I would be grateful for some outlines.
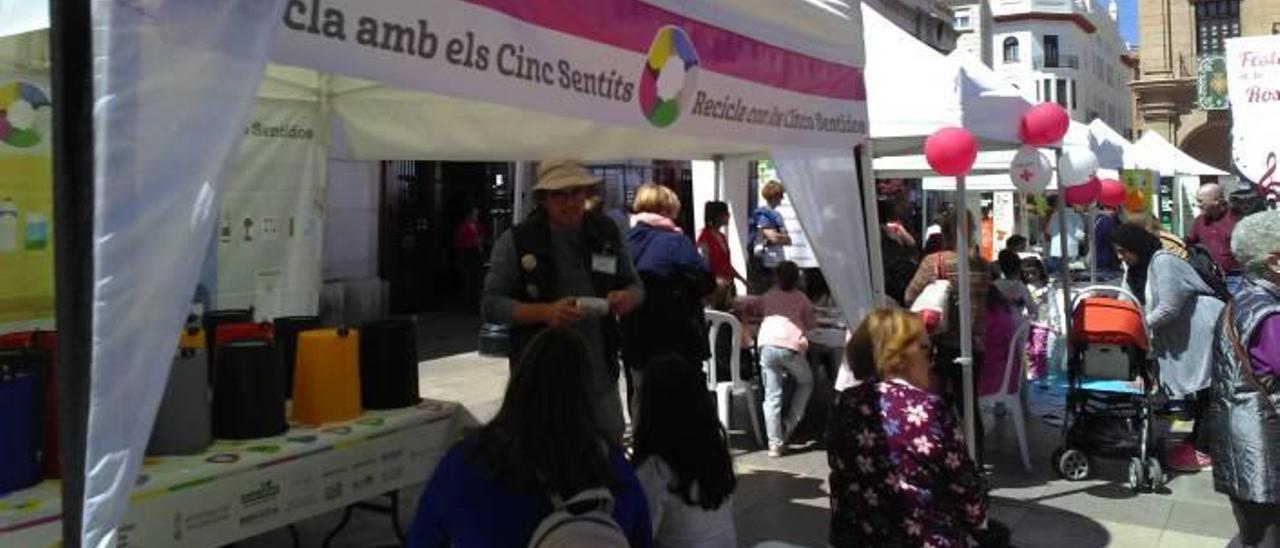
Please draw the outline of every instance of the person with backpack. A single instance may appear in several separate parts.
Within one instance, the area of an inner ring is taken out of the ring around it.
[[[728,444],[728,435],[718,418],[712,402],[707,396],[706,384],[697,362],[686,356],[668,354],[656,358],[645,366],[645,380],[639,395],[644,412],[638,424],[634,440],[632,462],[647,497],[654,534],[654,546],[658,548],[732,548],[737,546],[733,514],[733,494],[737,485]]]
[[[1172,451],[1166,460],[1171,469],[1187,472],[1197,471],[1211,464],[1204,437],[1202,414],[1208,402],[1210,375],[1209,361],[1212,350],[1212,341],[1201,334],[1210,333],[1225,304],[1187,261],[1183,261],[1164,249],[1159,238],[1141,227],[1127,224],[1115,228],[1110,238],[1117,254],[1128,267],[1125,284],[1139,301],[1150,337],[1151,348],[1158,362],[1160,387],[1170,399],[1194,397],[1193,415],[1195,422],[1191,436]]]
[[[1238,220],[1226,200],[1221,186],[1213,183],[1202,185],[1197,192],[1196,199],[1202,214],[1195,219],[1191,230],[1184,241],[1190,246],[1201,245],[1211,254],[1213,261],[1222,273],[1227,290],[1233,294],[1239,289],[1242,271],[1240,264],[1231,252],[1231,239],[1234,228]]]
[[[1247,548],[1280,546],[1280,467],[1280,430],[1275,422],[1280,405],[1280,237],[1280,212],[1262,212],[1241,220],[1232,235],[1232,251],[1245,268],[1245,281],[1237,299],[1230,304],[1215,329],[1213,364],[1213,397],[1208,417],[1213,433],[1211,448],[1215,489],[1229,497],[1239,530],[1238,544]]]
[[[592,364],[584,338],[567,328],[547,328],[531,339],[506,388],[502,405],[493,420],[451,448],[440,461],[422,494],[406,545],[411,548],[510,548],[562,546],[582,546],[646,548],[652,545],[652,532],[644,491],[618,445],[599,427],[593,402]]]

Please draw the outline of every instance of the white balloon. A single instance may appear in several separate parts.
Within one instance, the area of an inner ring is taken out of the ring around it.
[[[1065,146],[1059,160],[1058,169],[1059,182],[1063,188],[1086,183],[1089,178],[1093,176],[1099,167],[1098,159],[1087,146]]]
[[[1053,168],[1048,158],[1036,148],[1031,146],[1021,146],[1012,161],[1010,167],[1010,179],[1018,191],[1028,194],[1039,194],[1046,189],[1052,177]]]

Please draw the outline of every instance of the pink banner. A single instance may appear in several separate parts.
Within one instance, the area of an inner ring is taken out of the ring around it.
[[[832,99],[866,101],[866,92],[862,69],[832,62],[787,50],[635,0],[462,0],[472,4],[486,7],[531,24],[643,54],[647,51],[656,31],[663,26],[674,25],[685,30],[698,53],[700,63],[708,70],[781,89]]]

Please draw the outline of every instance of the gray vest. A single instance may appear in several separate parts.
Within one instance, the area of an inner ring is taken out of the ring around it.
[[[1215,335],[1213,356],[1212,401],[1208,412],[1209,430],[1212,443],[1213,472],[1216,490],[1236,499],[1260,503],[1280,503],[1280,412],[1280,379],[1273,377],[1256,378],[1248,362],[1248,341],[1263,319],[1270,314],[1280,313],[1280,287],[1263,280],[1250,279],[1220,320]],[[1246,356],[1240,358],[1226,332],[1224,321],[1230,321],[1235,328]]]

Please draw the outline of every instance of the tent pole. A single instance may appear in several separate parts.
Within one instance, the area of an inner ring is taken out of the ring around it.
[[[964,426],[969,454],[972,459],[977,460],[975,404],[972,337],[971,296],[969,253],[969,233],[973,229],[969,221],[970,216],[966,201],[965,175],[956,177],[957,198],[960,203],[956,245],[959,292],[959,314],[961,354],[956,363],[961,369],[962,390],[965,420]]]
[[[62,547],[77,548],[82,545],[86,468],[86,441],[90,392],[93,324],[94,250],[93,228],[95,199],[93,103],[94,97],[93,19],[90,2],[74,0],[50,0],[53,112],[53,192],[54,198],[55,310],[58,335],[56,380],[59,394],[58,415],[61,474]]]
[[[1089,213],[1089,243],[1088,258],[1090,265],[1090,284],[1098,284],[1097,273],[1097,257],[1096,252],[1098,243],[1096,240],[1096,226],[1098,211],[1096,205],[1090,206]]]
[[[1059,201],[1058,218],[1060,246],[1060,256],[1062,268],[1060,274],[1063,288],[1062,329],[1063,340],[1069,341],[1071,317],[1071,299],[1070,288],[1071,284],[1068,247],[1069,243],[1067,232],[1066,212],[1067,208],[1063,183],[1059,177]],[[1059,147],[1054,149],[1055,153],[1055,165],[1060,165],[1063,150]]]

